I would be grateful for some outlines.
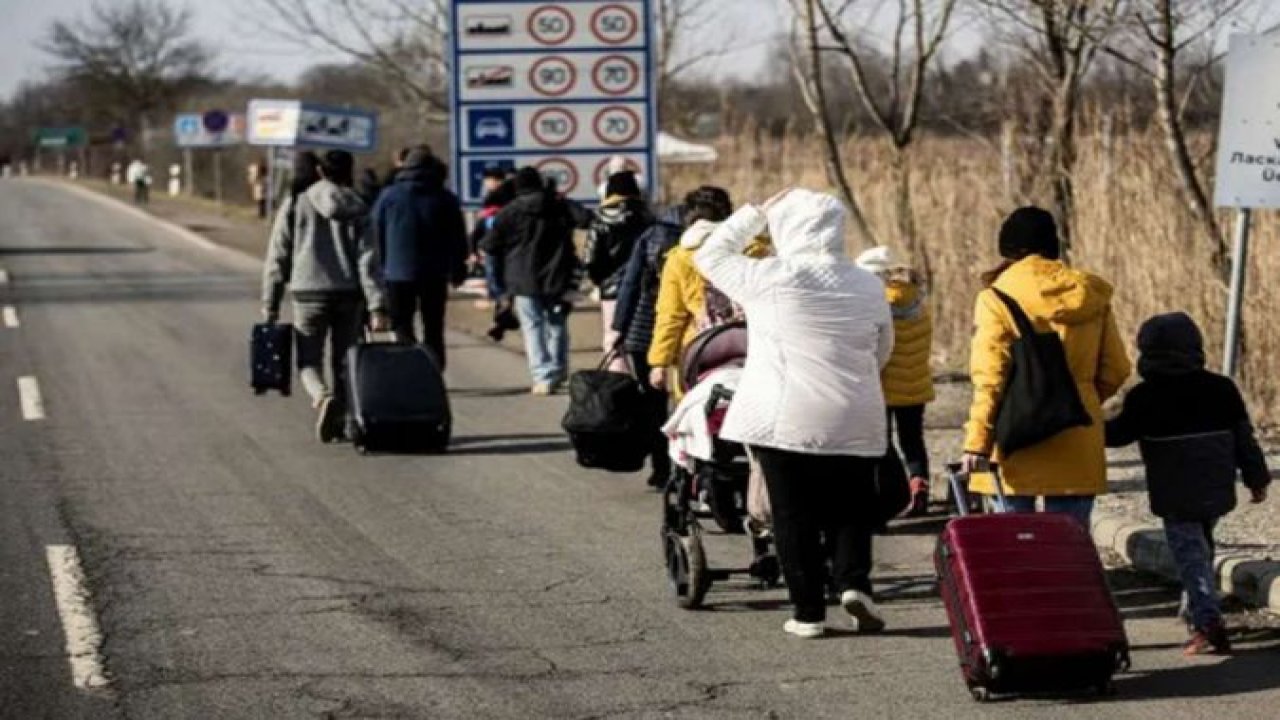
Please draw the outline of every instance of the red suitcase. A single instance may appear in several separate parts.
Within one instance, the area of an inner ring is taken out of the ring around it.
[[[1088,532],[1069,516],[1052,514],[1022,514],[964,515],[965,502],[958,503],[963,515],[950,521],[939,538],[934,559],[940,591],[947,611],[964,678],[975,700],[984,701],[996,694],[1089,689],[1110,693],[1113,674],[1129,667],[1129,645],[1120,613],[1108,587],[1100,559]],[[949,469],[953,492],[957,498],[966,498],[958,467]]]

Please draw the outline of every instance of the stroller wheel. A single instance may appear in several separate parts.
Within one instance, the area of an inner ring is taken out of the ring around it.
[[[669,584],[676,601],[677,606],[683,609],[696,609],[700,607],[712,583],[700,535],[696,532],[683,536],[668,531],[665,536],[668,578]]]

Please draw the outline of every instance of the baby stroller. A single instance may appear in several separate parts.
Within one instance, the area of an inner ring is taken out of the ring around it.
[[[746,500],[751,469],[744,446],[720,439],[719,433],[736,388],[737,380],[746,357],[747,333],[745,324],[740,322],[710,328],[696,337],[684,355],[679,382],[686,395],[672,422],[680,422],[681,413],[702,413],[692,422],[705,422],[709,441],[701,451],[693,451],[673,472],[663,496],[663,545],[670,587],[679,607],[692,610],[700,607],[712,584],[744,574],[770,587],[777,586],[782,572],[769,537],[754,533],[750,537],[753,559],[748,569],[710,568],[704,547],[702,519],[711,518],[722,534],[745,535],[747,515]]]

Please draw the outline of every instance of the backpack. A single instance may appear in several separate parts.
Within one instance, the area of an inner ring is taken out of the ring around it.
[[[1092,419],[1083,404],[1075,381],[1070,371],[1061,338],[1054,332],[1038,333],[1023,310],[1014,299],[992,286],[991,291],[1009,308],[1019,336],[1010,345],[1011,364],[996,420],[996,444],[1003,456],[1008,457],[1018,451],[1038,444],[1070,428],[1092,425]]]

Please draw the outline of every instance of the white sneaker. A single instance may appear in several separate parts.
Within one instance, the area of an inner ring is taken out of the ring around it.
[[[854,590],[847,590],[841,596],[841,604],[851,617],[855,630],[864,633],[873,633],[882,631],[886,628],[886,623],[873,600],[867,594]]]
[[[784,625],[784,631],[793,636],[804,639],[812,639],[822,637],[825,633],[825,626],[821,623],[808,623],[790,619]]]

